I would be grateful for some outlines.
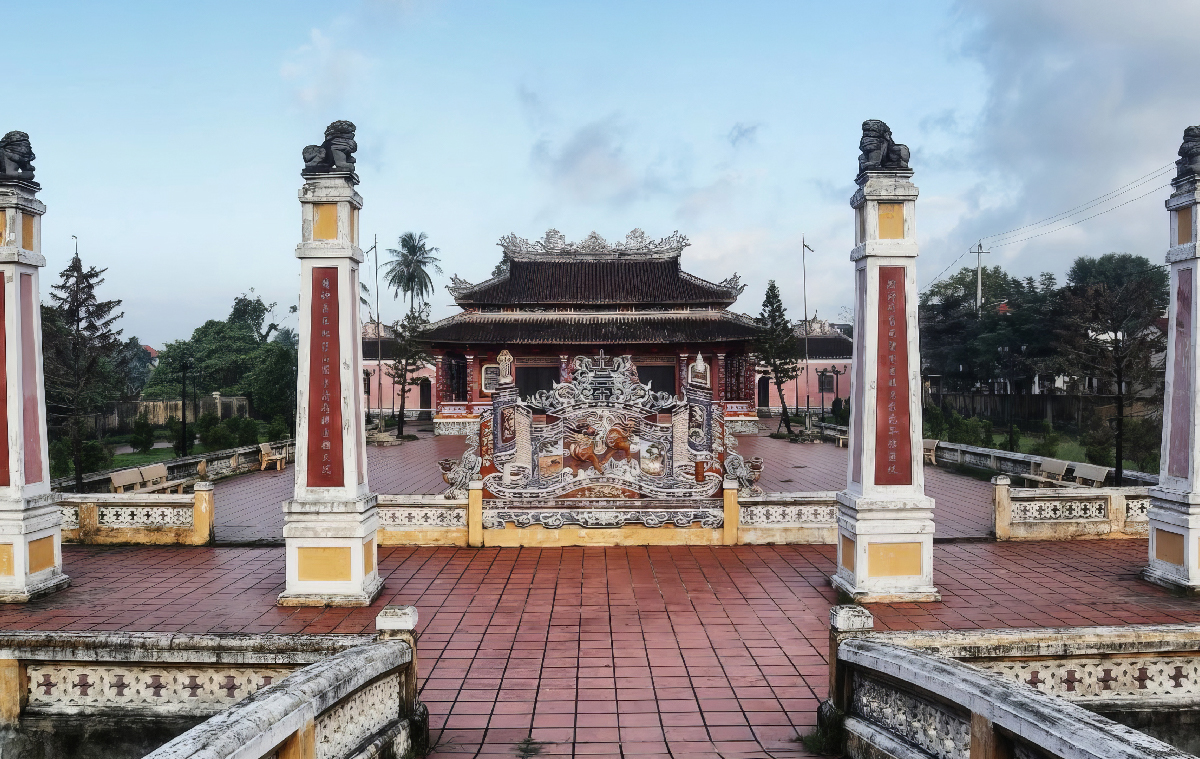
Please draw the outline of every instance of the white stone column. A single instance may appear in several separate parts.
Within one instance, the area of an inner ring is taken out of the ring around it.
[[[282,605],[367,606],[383,589],[377,565],[377,496],[370,492],[367,479],[362,377],[361,328],[358,305],[359,267],[365,257],[358,246],[358,216],[363,200],[354,188],[359,179],[351,172],[305,172],[306,182],[299,194],[302,211],[302,240],[295,252],[301,263],[295,498],[285,503],[286,586],[278,601]]]
[[[1200,264],[1197,252],[1197,176],[1189,173],[1173,180],[1175,191],[1167,201],[1170,241],[1166,259],[1170,269],[1170,294],[1161,461],[1158,487],[1150,487],[1151,505],[1149,511],[1149,563],[1144,572],[1145,579],[1161,585],[1191,591],[1200,588],[1200,468],[1200,441],[1197,434],[1200,412],[1196,397],[1200,367],[1196,338],[1197,314],[1197,274]]]
[[[838,494],[838,568],[831,579],[834,586],[861,602],[928,601],[940,599],[932,578],[933,500],[924,494],[922,459],[922,414],[917,309],[915,205],[919,190],[911,181],[912,170],[863,170],[856,181],[860,188],[851,199],[856,218],[854,247],[855,321],[851,389],[850,451],[846,489]]]
[[[35,181],[0,178],[0,318],[3,322],[0,351],[5,363],[4,377],[0,378],[0,426],[0,439],[5,441],[0,458],[0,602],[23,602],[64,588],[71,582],[62,570],[61,541],[61,509],[50,489],[45,394],[43,373],[39,270],[47,263],[41,253],[41,217],[47,209],[35,196],[40,187]]]

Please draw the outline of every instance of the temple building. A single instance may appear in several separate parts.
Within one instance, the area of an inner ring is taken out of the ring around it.
[[[448,288],[463,312],[432,324],[425,335],[436,363],[433,396],[436,434],[468,434],[488,409],[501,372],[497,357],[506,349],[513,358],[516,388],[523,398],[567,379],[573,358],[579,355],[630,355],[640,381],[659,391],[681,393],[687,366],[699,352],[714,371],[713,400],[721,403],[731,431],[757,432],[755,365],[749,350],[756,329],[752,318],[729,310],[744,288],[735,275],[717,284],[681,271],[680,254],[689,243],[679,232],[655,242],[636,229],[621,243],[609,243],[594,233],[579,243],[570,243],[554,229],[543,240],[532,242],[509,234],[498,243],[504,252],[499,275],[475,285],[454,277]]]

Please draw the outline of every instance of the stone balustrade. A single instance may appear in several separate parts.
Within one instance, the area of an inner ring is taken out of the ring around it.
[[[15,631],[0,633],[0,724],[5,755],[54,757],[81,756],[140,757],[184,731],[250,696],[281,682],[292,673],[350,649],[359,650],[375,641],[371,635],[338,635],[202,634],[105,632]]]
[[[727,482],[719,499],[640,500],[586,499],[538,502],[485,501],[478,490],[471,491],[477,498],[448,499],[441,495],[379,495],[379,545],[515,545],[532,535],[546,545],[616,545],[630,539],[617,532],[634,528],[635,538],[652,544],[679,545],[834,543],[836,536],[837,501],[835,491],[768,493],[758,496],[738,496],[737,483]]]
[[[238,474],[260,470],[260,445],[252,445],[161,461],[167,468],[167,480],[183,480],[189,487],[194,481],[207,480],[211,481]],[[127,467],[84,474],[84,492],[108,493],[111,475]],[[295,461],[295,440],[284,440],[270,443],[273,453],[285,455],[288,464]],[[75,484],[74,476],[52,480],[52,489],[61,492],[74,492]]]
[[[982,469],[987,469],[1018,477],[1026,475],[1040,476],[1043,457],[1034,455],[973,446],[962,444],[937,441],[935,452],[935,461],[942,464],[961,464]],[[1131,485],[1148,486],[1157,484],[1158,479],[1157,475],[1133,471],[1124,471],[1123,476]],[[1108,481],[1112,480],[1114,470],[1110,467],[1108,471]]]
[[[832,544],[836,542],[837,530],[836,525],[838,509],[835,490],[791,493],[767,493],[761,496],[740,497],[740,524],[738,536],[738,544],[794,544],[807,543]]]
[[[1012,488],[1010,478],[1004,474],[991,478],[994,486],[994,529],[997,540],[1062,540],[1092,538],[1145,538],[1148,533],[1148,518],[1149,500],[1148,487],[1126,487]]]
[[[428,741],[426,708],[416,698],[417,661],[413,633],[417,611],[411,607],[388,607],[378,616],[379,641],[350,648],[300,670],[268,688],[263,688],[148,754],[145,759],[287,759],[298,757],[317,759],[391,759],[423,755]]]
[[[1190,754],[1123,723],[1139,723],[1138,707],[1194,706],[1195,657],[1200,645],[1200,630],[1187,625],[954,632],[874,633],[872,615],[861,607],[838,606],[831,611],[830,698],[819,710],[820,729],[827,735],[843,735],[845,754],[853,759],[884,756],[932,759],[1129,759],[1152,756],[1161,759],[1182,759]],[[1160,723],[1149,727],[1187,742],[1186,731],[1174,731]],[[1100,714],[1110,710],[1120,723]]]
[[[203,481],[195,483],[193,494],[166,494],[141,492],[81,494],[55,494],[62,509],[62,541],[90,544],[206,545],[212,541],[214,522],[214,491],[212,482]]]

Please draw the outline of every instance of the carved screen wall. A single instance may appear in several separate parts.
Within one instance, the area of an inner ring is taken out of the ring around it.
[[[484,498],[532,502],[554,499],[688,499],[713,497],[722,488],[726,452],[732,448],[726,436],[721,404],[712,403],[712,367],[700,359],[690,367],[683,397],[655,390],[640,382],[630,357],[576,356],[568,380],[523,399],[512,380],[497,382],[490,414],[481,419],[477,450],[469,450],[457,467],[461,471],[478,461],[478,477],[483,480]]]

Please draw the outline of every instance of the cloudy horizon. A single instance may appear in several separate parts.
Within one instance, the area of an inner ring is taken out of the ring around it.
[[[1021,276],[1065,272],[1075,257],[1123,250],[1160,262],[1166,250],[1165,187],[1184,127],[1200,121],[1200,97],[1188,86],[1187,33],[1200,19],[1200,7],[1177,1],[1145,6],[1066,2],[935,2],[904,9],[880,2],[841,7],[792,3],[477,3],[428,0],[363,0],[330,6],[310,2],[214,3],[201,8],[124,3],[115,8],[57,2],[22,7],[26,31],[9,42],[20,94],[1,129],[30,133],[47,213],[43,223],[44,290],[68,262],[76,234],[85,263],[108,269],[103,297],[123,299],[125,333],[154,346],[189,336],[205,319],[224,318],[235,295],[251,290],[278,304],[281,319],[297,300],[300,150],[339,117],[357,123],[363,248],[377,235],[386,249],[405,231],[424,231],[439,249],[445,275],[433,300],[435,319],[454,313],[445,285],[452,273],[476,283],[489,276],[506,233],[536,239],[552,226],[577,241],[594,231],[613,242],[637,226],[656,239],[678,230],[690,238],[683,268],[715,282],[738,272],[748,288],[734,308],[756,315],[768,278],[778,280],[791,318],[802,317],[799,253],[802,236],[816,251],[808,256],[808,310],[834,320],[851,305],[852,194],[861,121],[879,117],[911,148],[918,201],[919,281],[922,288],[980,238],[993,252],[987,260]],[[1147,176],[1144,183],[1058,221],[1006,237],[989,237],[1054,216]],[[384,308],[385,320],[401,315],[397,302]]]

